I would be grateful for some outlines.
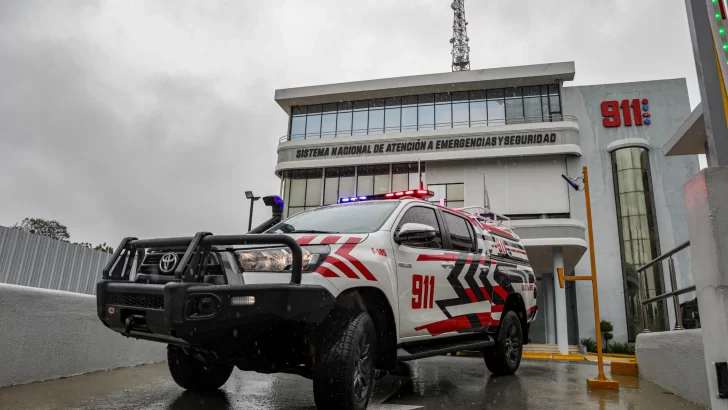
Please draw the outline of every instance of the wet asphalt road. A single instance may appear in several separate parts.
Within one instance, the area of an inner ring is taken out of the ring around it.
[[[516,375],[498,378],[490,376],[481,358],[457,357],[437,357],[413,362],[402,368],[399,374],[385,377],[378,382],[369,409],[399,410],[412,409],[639,409],[698,409],[701,408],[667,392],[651,383],[630,376],[614,376],[620,383],[620,392],[587,391],[584,380],[597,374],[596,366],[588,363],[536,361],[524,361]],[[203,396],[183,391],[171,380],[165,363],[155,364],[105,372],[98,372],[64,379],[10,387],[0,389],[0,409],[152,409],[156,410],[231,409],[315,409],[310,381],[295,375],[264,375],[236,370],[218,394]]]

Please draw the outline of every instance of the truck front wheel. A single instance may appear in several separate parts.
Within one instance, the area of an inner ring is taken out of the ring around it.
[[[204,363],[185,353],[181,348],[172,345],[168,345],[167,352],[169,370],[175,382],[182,388],[192,391],[200,392],[217,390],[220,387],[227,381],[233,370],[234,366],[225,364],[213,363]]]
[[[365,312],[335,311],[325,325],[324,334],[317,353],[317,359],[314,374],[314,398],[318,409],[366,409],[371,394],[374,381],[374,359],[376,344],[376,333],[372,318]]]
[[[521,327],[521,323],[516,313],[512,311],[507,311],[502,315],[499,328],[496,337],[496,341],[495,345],[484,350],[484,357],[487,368],[495,375],[497,376],[514,374],[520,365],[522,353],[523,337],[523,332]]]

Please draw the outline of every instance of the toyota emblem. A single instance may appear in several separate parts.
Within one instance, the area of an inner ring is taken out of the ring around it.
[[[164,273],[168,273],[172,272],[175,268],[178,262],[178,255],[175,253],[165,253],[162,257],[159,263],[160,270]]]

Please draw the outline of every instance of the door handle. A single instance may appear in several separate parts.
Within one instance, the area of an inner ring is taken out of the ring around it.
[[[455,264],[455,262],[442,262],[441,265],[443,268],[450,269],[454,268]]]

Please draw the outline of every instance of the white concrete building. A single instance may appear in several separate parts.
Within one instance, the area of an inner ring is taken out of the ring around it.
[[[280,178],[287,216],[311,207],[336,203],[339,197],[376,194],[426,186],[451,207],[483,205],[486,186],[492,210],[511,217],[514,229],[522,237],[538,280],[539,316],[530,334],[534,343],[552,343],[577,344],[579,338],[595,337],[591,287],[588,282],[568,282],[565,291],[554,286],[554,268],[563,266],[567,275],[589,275],[584,194],[571,189],[561,175],[579,176],[583,165],[589,166],[602,319],[613,322],[615,341],[634,341],[642,326],[637,294],[636,268],[688,238],[681,186],[699,170],[697,157],[664,157],[661,148],[691,113],[685,79],[570,87],[564,85],[575,77],[574,62],[559,63],[425,75],[276,90],[275,100],[289,115],[289,133],[280,140],[276,173]],[[649,312],[651,329],[667,328],[674,318],[662,304]],[[646,277],[650,296],[664,292],[668,273],[656,269]],[[678,274],[689,275],[689,256],[686,252],[677,259]]]

